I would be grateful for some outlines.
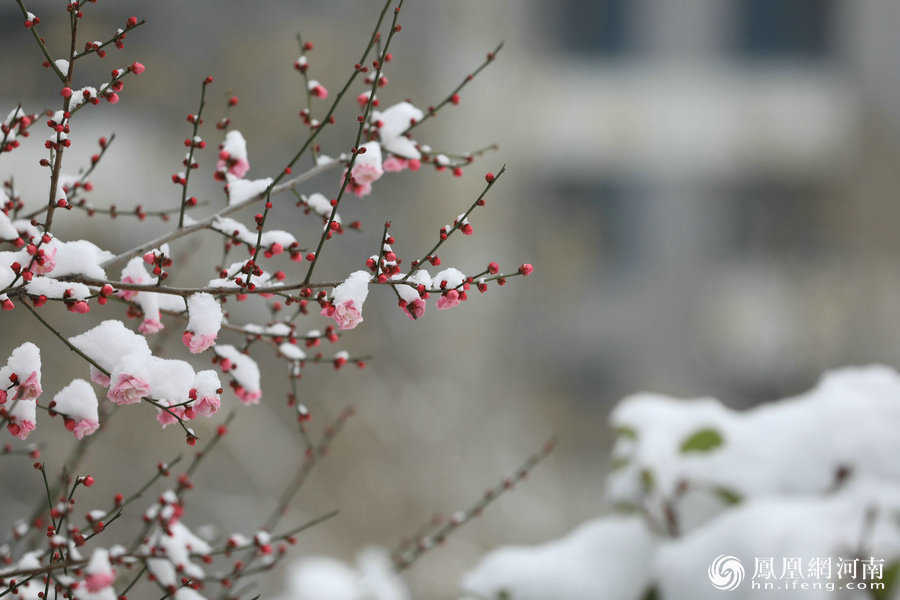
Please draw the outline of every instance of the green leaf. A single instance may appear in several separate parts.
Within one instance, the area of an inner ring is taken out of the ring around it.
[[[645,494],[653,490],[655,483],[654,477],[652,472],[648,469],[643,469],[640,474]]]
[[[621,457],[613,460],[610,466],[610,470],[613,471],[623,468],[629,464],[629,459]]]
[[[732,490],[721,487],[715,488],[715,492],[723,502],[729,505],[734,505],[739,504],[742,500],[742,496],[736,492]]]
[[[632,514],[641,512],[641,507],[635,503],[624,501],[618,502],[613,505],[612,510],[617,513],[626,514]]]
[[[637,432],[633,429],[629,427],[623,426],[615,428],[615,435],[623,437],[633,439],[637,439]]]
[[[658,591],[656,587],[650,587],[646,592],[642,598],[642,600],[659,600],[659,595]]]
[[[713,429],[703,429],[695,433],[685,440],[681,446],[681,453],[696,452],[708,452],[723,444],[723,439],[720,433]]]

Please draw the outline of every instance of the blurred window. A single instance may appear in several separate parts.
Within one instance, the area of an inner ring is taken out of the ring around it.
[[[645,196],[639,183],[618,178],[604,178],[596,180],[567,180],[556,187],[556,197],[560,198],[563,208],[560,212],[566,220],[566,226],[570,228],[576,227],[582,230],[577,234],[573,233],[573,238],[592,241],[592,247],[583,249],[589,255],[593,254],[598,260],[605,276],[625,277],[636,272],[641,265],[641,251],[646,248]]]
[[[827,245],[824,236],[828,235],[828,201],[826,191],[812,184],[754,180],[739,183],[730,192],[733,201],[730,219],[730,234],[726,240],[727,252],[742,256],[773,259],[793,257],[798,259],[811,258],[824,251]]]
[[[556,14],[558,19],[558,39],[562,48],[571,53],[598,56],[615,57],[634,50],[630,34],[632,29],[630,25],[632,14],[629,9],[634,3],[627,0],[558,0],[549,4],[546,10]]]
[[[736,50],[740,57],[752,59],[792,59],[815,60],[826,58],[834,50],[833,30],[835,11],[835,0],[738,0],[735,15],[737,19]]]

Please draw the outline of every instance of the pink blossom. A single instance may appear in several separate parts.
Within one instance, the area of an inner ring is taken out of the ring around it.
[[[7,426],[8,431],[15,437],[24,441],[27,438],[31,431],[35,430],[36,426],[35,422],[30,420],[17,420],[15,421],[11,421]]]
[[[145,318],[139,326],[138,329],[139,332],[146,335],[155,333],[159,331],[165,327],[160,320],[156,318]]]
[[[220,409],[221,401],[218,396],[204,396],[194,403],[193,408],[196,414],[207,417],[214,415]]]
[[[424,315],[426,308],[426,303],[422,298],[418,298],[413,301],[408,303],[403,308],[404,313],[411,319],[416,319],[420,318]]]
[[[359,309],[357,308],[354,300],[350,299],[343,302],[335,307],[326,307],[319,313],[323,316],[329,316],[335,320],[340,330],[353,329],[364,320]]]
[[[363,197],[368,195],[371,193],[372,189],[371,183],[362,184],[356,183],[349,183],[349,189],[352,193],[358,197]]]
[[[442,310],[452,308],[460,303],[460,294],[455,290],[449,290],[442,295],[438,300],[436,305],[437,309]]]
[[[194,354],[202,352],[211,347],[215,344],[216,339],[216,335],[197,335],[189,331],[185,331],[182,338],[183,343],[187,346],[190,352]]]
[[[134,74],[138,75],[144,72],[145,71],[145,67],[142,63],[138,62],[136,62],[131,65],[131,69]]]
[[[90,379],[94,382],[104,387],[108,387],[110,383],[110,377],[92,365],[90,367]]]
[[[519,273],[520,273],[524,276],[531,274],[534,270],[533,265],[527,263],[522,265],[519,268]]]
[[[0,390],[0,405],[6,403],[7,399],[7,394],[5,390],[1,389]]]
[[[220,172],[227,172],[241,180],[249,170],[250,166],[249,161],[244,157],[234,158],[224,151],[220,153],[216,166],[216,170]]]
[[[36,260],[31,270],[35,273],[41,275],[49,273],[56,267],[55,258],[57,252],[57,248],[53,247],[43,251],[42,260]]]
[[[408,159],[392,155],[384,160],[382,167],[387,172],[400,172],[408,168],[410,162]]]
[[[160,409],[156,417],[157,421],[161,424],[164,429],[167,426],[178,422],[179,418],[184,418],[184,411],[183,407],[168,408],[170,409],[168,411]]]
[[[111,586],[115,579],[114,573],[110,571],[92,574],[88,574],[85,578],[85,585],[88,591],[92,593],[95,593]]]
[[[31,401],[35,400],[41,395],[42,391],[38,373],[34,370],[24,382],[19,384],[14,395],[14,398],[20,401]]]
[[[66,308],[71,312],[81,314],[85,314],[89,312],[90,308],[89,304],[85,301],[81,300],[73,303]]]
[[[93,433],[99,428],[99,423],[97,420],[87,419],[82,419],[73,422],[72,431],[77,439],[81,441],[84,437]],[[68,422],[67,427],[68,429]]]
[[[323,99],[327,99],[328,95],[328,92],[326,88],[320,84],[316,84],[311,87],[310,92],[313,96]]]
[[[150,392],[150,384],[146,381],[138,377],[125,373],[118,375],[117,383],[108,392],[107,397],[113,402],[118,405],[127,404],[133,404],[139,402],[142,398]]]
[[[258,404],[261,397],[261,391],[259,390],[251,392],[242,387],[238,387],[234,390],[239,399],[246,405]]]
[[[358,161],[353,167],[351,173],[357,184],[362,185],[369,184],[379,179],[384,173],[382,166],[374,162],[366,161],[367,162]]]
[[[129,290],[121,290],[117,293],[122,299],[126,300],[130,300],[135,297],[138,293],[137,291]],[[122,283],[136,283],[138,284],[143,282],[137,281],[131,276],[127,276],[122,279]]]

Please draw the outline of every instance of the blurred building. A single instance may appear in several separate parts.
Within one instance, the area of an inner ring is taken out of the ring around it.
[[[586,396],[611,398],[644,386],[682,394],[719,393],[735,404],[757,401],[807,388],[823,369],[841,364],[876,361],[895,363],[899,357],[896,330],[898,283],[892,264],[899,246],[897,233],[883,224],[900,216],[893,202],[900,116],[900,82],[890,62],[900,48],[888,29],[900,19],[899,6],[889,0],[861,3],[833,0],[678,0],[567,0],[556,2],[459,3],[439,8],[445,19],[431,21],[435,37],[449,44],[453,36],[439,31],[467,30],[486,35],[499,21],[506,24],[504,85],[514,94],[502,123],[507,149],[525,158],[543,234],[534,237],[556,271],[557,307],[564,306],[558,350],[571,350],[567,370]]]

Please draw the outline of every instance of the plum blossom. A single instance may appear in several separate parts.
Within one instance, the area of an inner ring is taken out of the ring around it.
[[[142,378],[125,373],[120,373],[114,386],[109,389],[108,394],[108,398],[113,402],[120,405],[127,404],[133,404],[141,401],[142,397],[146,395],[150,392],[150,384]]]
[[[426,308],[426,302],[421,298],[417,298],[411,302],[408,302],[403,308],[406,315],[411,319],[419,319],[424,315]]]
[[[85,569],[85,586],[89,592],[95,593],[111,586],[115,579],[115,573],[110,564],[108,551],[99,547],[98,549],[94,550],[88,563]]]
[[[315,80],[310,80],[307,85],[309,92],[310,90],[311,95],[321,99],[327,99],[328,95],[328,91],[322,84]]]
[[[7,426],[8,431],[15,437],[21,440],[25,440],[28,436],[36,427],[35,421],[23,420],[11,421]]]
[[[211,416],[219,411],[221,404],[220,397],[211,395],[209,396],[204,396],[200,398],[193,404],[193,408],[196,414],[207,417]],[[258,402],[259,397],[255,398]]]
[[[7,426],[8,431],[15,437],[21,440],[25,440],[28,436],[36,427],[35,423],[32,421],[22,420],[24,421],[11,421]]]
[[[216,413],[220,409],[221,403],[219,395],[221,389],[221,385],[218,376],[215,371],[209,370],[205,370],[197,373],[194,379],[193,387],[189,395],[191,398],[195,398],[195,402],[190,406],[195,414],[202,416],[209,417]]]
[[[80,440],[87,436],[96,432],[99,428],[99,421],[90,419],[82,419],[78,420],[66,420],[66,428],[72,431],[76,439]],[[71,428],[68,424],[72,424]]]
[[[108,387],[110,383],[110,379],[109,375],[99,370],[95,366],[91,365],[90,368],[90,380],[104,387]]]
[[[258,404],[261,397],[261,390],[250,391],[240,385],[234,390],[239,399],[246,405]]]
[[[11,381],[15,386],[12,391],[5,394],[9,400],[13,400],[33,402],[42,394],[41,379],[41,361],[39,348],[31,342],[27,342],[13,350],[6,363],[0,370],[0,386],[5,388]]]
[[[213,346],[223,320],[223,314],[220,303],[209,293],[199,293],[191,296],[187,302],[189,317],[187,328],[182,337],[183,342],[193,354],[199,353]]]
[[[185,331],[182,337],[182,341],[192,354],[196,354],[204,351],[214,345],[216,340],[216,336],[210,335],[196,335],[190,331]]]
[[[321,315],[333,318],[336,322],[341,330],[353,329],[364,320],[360,311],[353,298],[335,306],[328,306],[321,311]]]
[[[361,146],[360,150],[357,154],[351,173],[350,191],[359,197],[367,195],[371,192],[371,184],[382,176],[384,172],[382,165],[382,156],[380,143],[374,142],[370,142]]]
[[[158,411],[156,418],[159,423],[164,428],[169,425],[177,423],[181,419],[185,419],[185,411],[183,407],[172,407],[167,410],[160,408]],[[160,404],[168,406],[168,402],[163,400]]]
[[[368,286],[371,276],[368,272],[360,270],[353,273],[342,283],[335,288],[332,295],[332,302],[321,311],[320,315],[334,318],[340,330],[353,329],[363,320],[362,308],[368,293]]]
[[[29,400],[20,400],[15,402],[9,410],[7,429],[13,436],[23,440],[36,428],[36,402]]]
[[[407,169],[414,171],[418,171],[421,167],[421,160],[417,158],[413,158],[409,159],[394,155],[389,155],[383,162],[382,166],[385,172],[400,172]]]
[[[415,285],[398,285],[394,288],[396,292],[406,304],[400,306],[409,319],[417,319],[423,316],[427,305],[424,299],[420,295],[418,288],[419,285],[429,287],[432,285],[432,278],[425,269],[419,269],[408,276],[408,283]],[[397,273],[391,277],[393,279],[402,281],[406,275],[402,273]]]
[[[233,378],[232,387],[235,393],[244,404],[257,404],[262,396],[260,384],[261,375],[256,361],[233,346],[225,344],[219,344],[214,347],[214,351],[218,358],[219,367]],[[207,395],[206,388],[199,381],[200,375],[205,372],[200,372],[194,386],[198,391],[198,396]]]
[[[64,416],[66,429],[73,432],[76,438],[80,440],[93,433],[99,428],[98,401],[93,388],[88,382],[82,379],[75,379],[55,395],[53,401],[53,408]]]
[[[383,161],[382,166],[385,172],[401,172],[409,167],[409,160],[405,158],[392,155]]]
[[[56,266],[55,258],[57,253],[57,247],[51,247],[46,249],[43,249],[41,254],[35,261],[32,270],[35,274],[42,275],[52,272]]]
[[[438,299],[436,307],[439,310],[443,310],[451,308],[459,304],[460,302],[460,294],[455,290],[450,290],[446,292]]]
[[[125,300],[130,300],[136,296],[139,292],[132,290],[120,290],[118,293],[119,297]],[[131,276],[126,276],[122,278],[122,283],[132,283],[139,284],[144,282],[138,280]]]
[[[248,171],[250,166],[247,156],[247,152],[246,141],[240,131],[234,130],[228,132],[220,150],[219,157],[216,167],[216,172],[226,172],[238,179],[242,179]]]
[[[149,317],[144,319],[138,327],[138,331],[146,335],[156,333],[165,327],[164,326],[160,319],[155,317]]]
[[[15,398],[19,400],[35,400],[41,395],[42,391],[40,380],[40,376],[37,371],[32,371],[24,382],[20,383],[16,391]]]

